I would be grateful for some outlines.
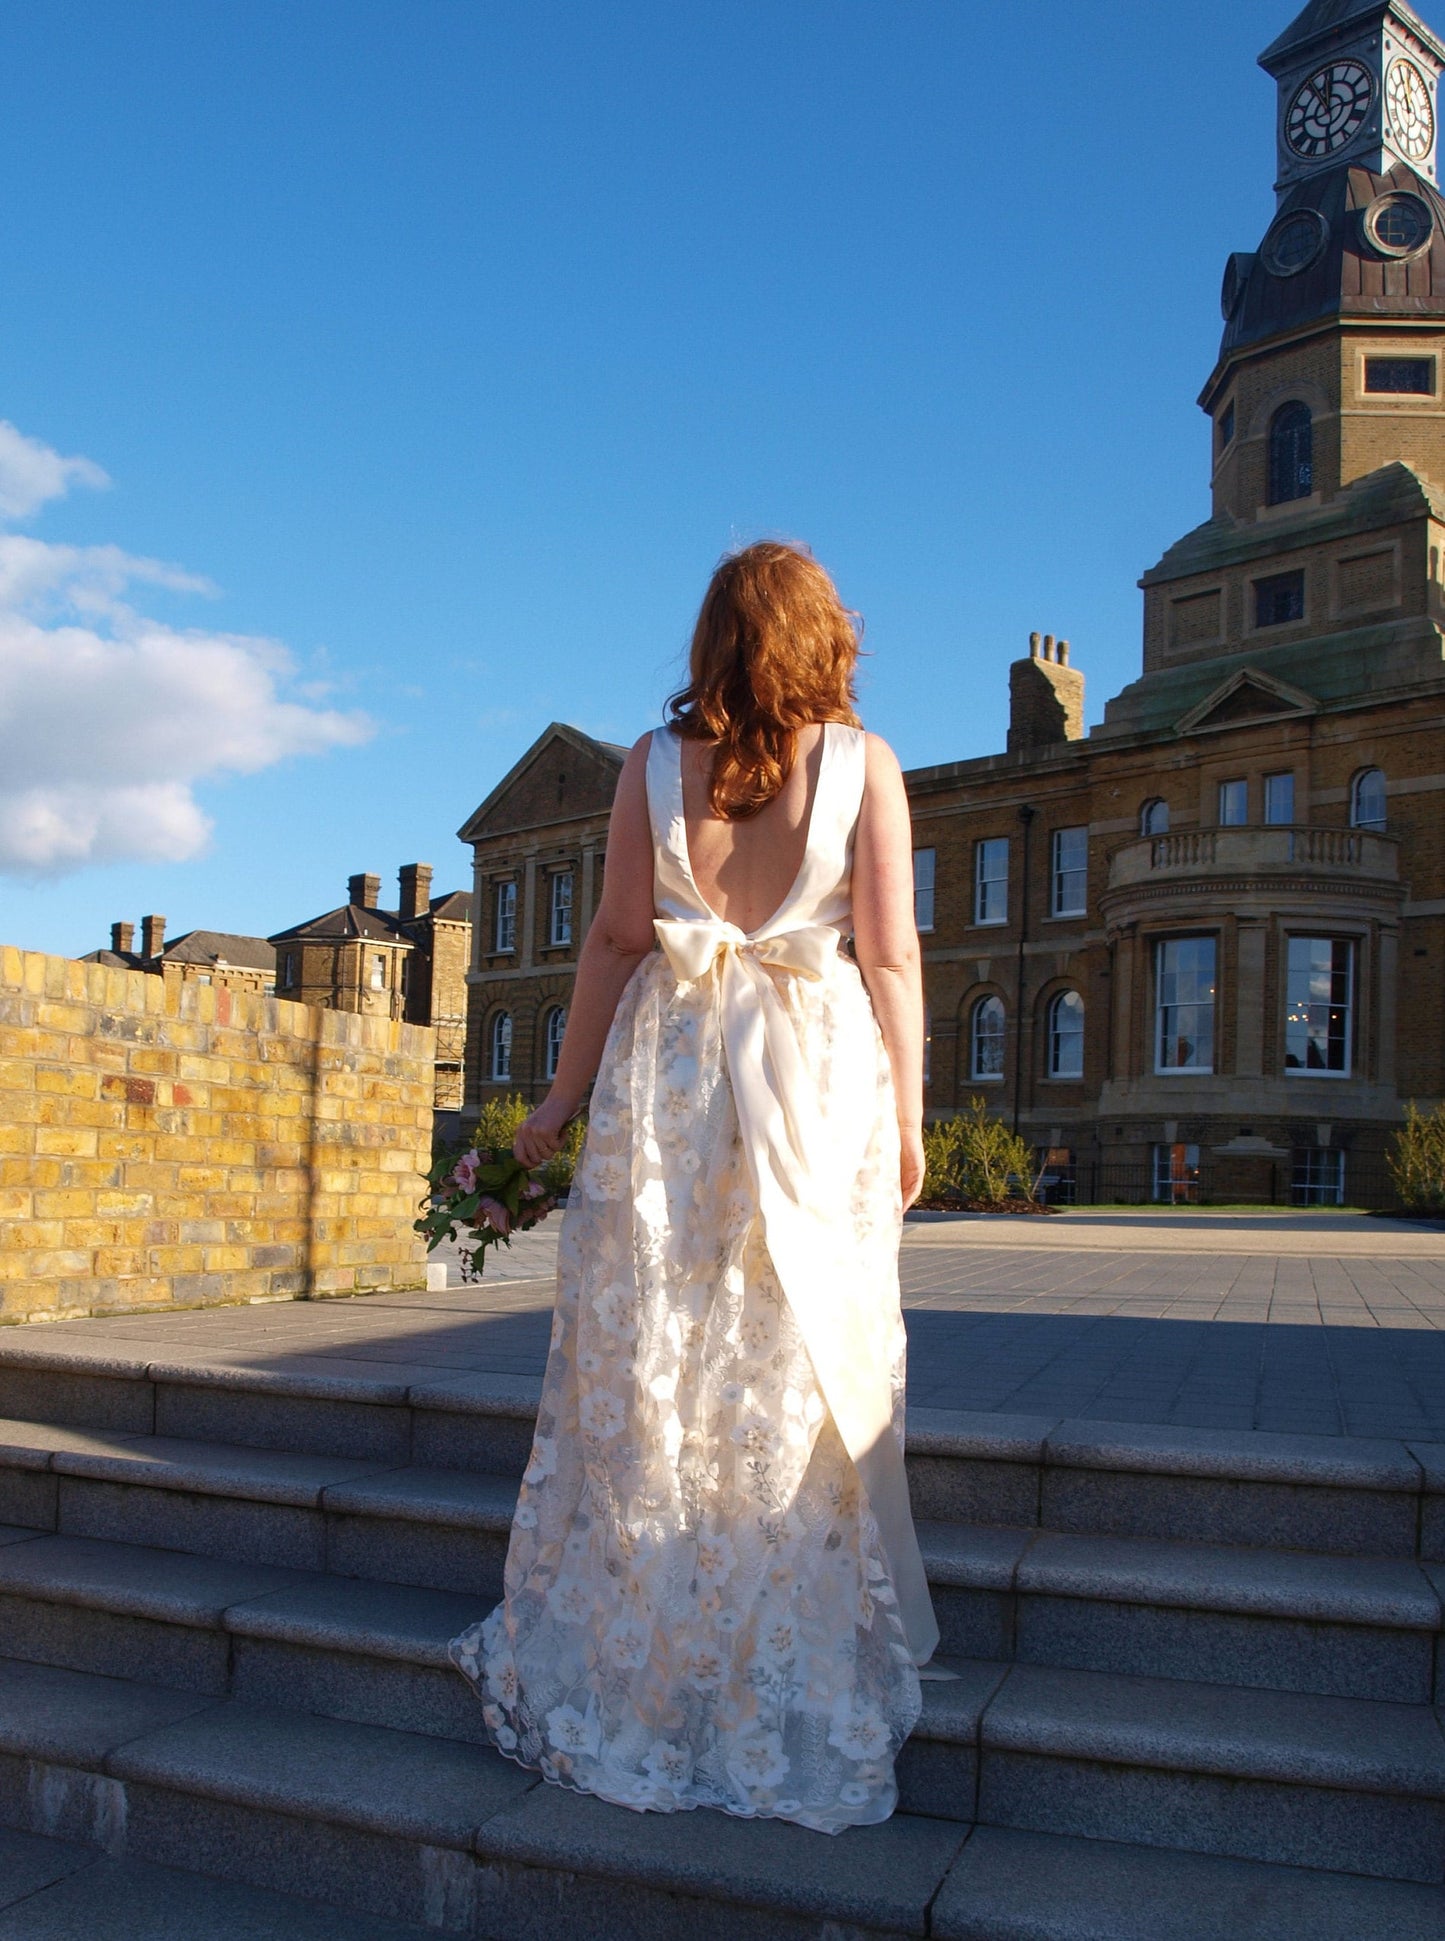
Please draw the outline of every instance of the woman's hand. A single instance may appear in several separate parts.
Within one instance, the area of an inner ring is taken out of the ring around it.
[[[550,1094],[523,1122],[514,1139],[513,1152],[519,1162],[531,1170],[549,1161],[561,1149],[569,1121],[575,1115],[554,1094]]]
[[[925,1160],[921,1130],[915,1126],[900,1128],[900,1179],[903,1211],[907,1211],[920,1196],[925,1175]]]

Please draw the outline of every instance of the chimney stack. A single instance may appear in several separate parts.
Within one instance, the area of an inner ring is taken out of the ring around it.
[[[124,921],[118,921],[111,924],[111,950],[118,954],[131,954],[133,950],[134,934],[134,925]]]
[[[422,863],[413,863],[401,867],[399,871],[400,901],[400,916],[403,921],[415,920],[428,914],[430,905],[430,888],[433,875],[433,866]]]
[[[348,880],[348,903],[374,911],[379,906],[380,878],[373,874],[354,874]]]
[[[151,914],[142,917],[142,939],[141,954],[147,961],[159,958],[163,950],[166,919],[163,915]]]
[[[1070,665],[1068,640],[1032,633],[1029,638],[1029,658],[1015,661],[1010,668],[1010,720],[1006,750],[1011,754],[1023,754],[1084,737],[1084,675]]]

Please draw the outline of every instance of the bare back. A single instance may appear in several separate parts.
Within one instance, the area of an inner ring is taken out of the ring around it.
[[[793,767],[779,794],[754,816],[733,822],[713,815],[707,799],[715,744],[685,739],[681,744],[684,815],[691,872],[699,893],[716,916],[749,932],[759,927],[784,903],[798,875],[807,846],[809,822],[822,762],[824,735],[822,724],[810,724],[797,730],[797,751]]]

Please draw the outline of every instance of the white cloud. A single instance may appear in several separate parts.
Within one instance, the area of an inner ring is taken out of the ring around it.
[[[110,484],[106,472],[85,457],[65,458],[48,447],[24,435],[10,422],[0,419],[0,518],[11,519],[26,517],[50,499],[63,496],[74,482],[100,488]]]
[[[314,705],[292,681],[292,659],[281,644],[264,638],[177,628],[143,615],[126,596],[136,587],[202,594],[211,585],[182,569],[111,547],[60,546],[13,533],[0,535],[0,873],[53,876],[92,864],[122,860],[181,861],[205,848],[212,825],[194,797],[194,785],[210,776],[257,772],[284,759],[362,742],[372,731],[364,716]],[[104,474],[83,459],[67,460],[0,423],[0,515],[14,517],[63,492],[71,481],[104,482]]]

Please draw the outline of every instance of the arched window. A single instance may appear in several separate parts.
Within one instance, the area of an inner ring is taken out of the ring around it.
[[[1003,1003],[997,996],[988,996],[979,1000],[972,1009],[970,1036],[971,1055],[970,1064],[971,1077],[980,1080],[1001,1080],[1004,1074],[1005,1015]]]
[[[555,1007],[548,1013],[545,1028],[545,1049],[544,1076],[549,1080],[555,1078],[565,1030],[566,1018],[565,1008]]]
[[[512,1020],[509,1012],[501,1011],[494,1016],[491,1027],[490,1050],[490,1076],[493,1081],[505,1081],[511,1078]]]
[[[1081,1078],[1083,1073],[1084,1029],[1084,1004],[1078,992],[1069,989],[1054,997],[1048,1008],[1048,1068],[1050,1076],[1056,1078]]]
[[[1166,801],[1156,797],[1145,801],[1140,812],[1140,834],[1146,837],[1161,835],[1167,833],[1169,828],[1169,808]]]
[[[1312,420],[1308,406],[1298,400],[1283,405],[1274,415],[1269,430],[1269,504],[1275,504],[1308,497],[1313,489]]]
[[[1354,779],[1351,794],[1351,826],[1365,829],[1384,830],[1386,826],[1386,791],[1384,774],[1379,768],[1369,768],[1359,772]]]

